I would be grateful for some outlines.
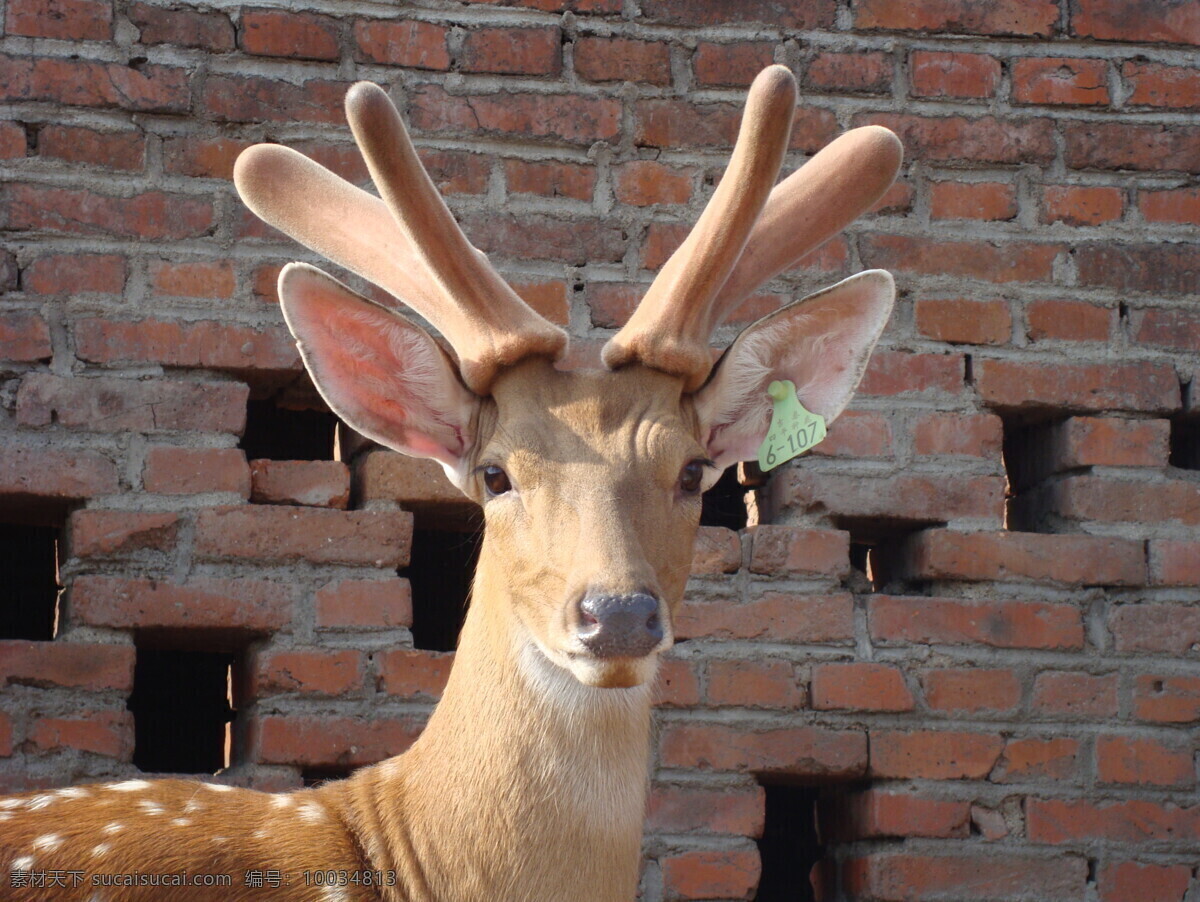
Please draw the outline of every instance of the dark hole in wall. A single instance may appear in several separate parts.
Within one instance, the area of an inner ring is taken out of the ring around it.
[[[944,523],[877,519],[838,518],[835,522],[836,527],[850,532],[850,574],[847,587],[856,592],[887,592],[897,594],[923,594],[926,588],[921,581],[904,576],[906,547],[911,537],[920,531],[946,525]]]
[[[296,460],[334,460],[334,439],[337,420],[335,415],[327,411],[279,407],[273,399],[248,401],[245,431],[239,445],[245,452],[247,459]]]
[[[0,639],[51,640],[55,637],[59,590],[57,567],[57,548],[60,532],[56,527],[15,524],[0,524],[0,566],[4,587],[0,594]]]
[[[778,785],[765,785],[765,820],[763,834],[758,843],[762,865],[762,874],[755,902],[812,902],[817,898],[810,878],[813,868],[825,856],[817,832],[815,810],[818,792],[814,787]]]
[[[133,692],[127,705],[135,721],[135,747],[133,762],[141,771],[152,772],[214,774],[231,762],[227,752],[228,726],[237,714],[229,700],[232,670],[239,665],[238,656],[232,653],[188,650],[173,648],[149,648],[138,645]]]
[[[1191,470],[1200,470],[1200,419],[1176,419],[1171,421],[1170,432],[1169,465],[1177,468]]]
[[[726,527],[737,530],[745,528],[747,524],[748,514],[745,498],[747,489],[738,481],[738,469],[736,465],[726,469],[720,478],[702,497],[701,525]]]
[[[422,528],[418,520],[414,529],[410,565],[404,573],[411,583],[413,611],[412,634],[415,648],[437,651],[455,650],[468,605],[470,588],[478,558],[482,537],[482,529],[465,532]]]
[[[346,778],[354,772],[355,768],[351,767],[329,767],[318,767],[301,769],[301,778],[304,787],[314,787],[329,782],[337,781]]]
[[[1005,529],[1030,533],[1048,531],[1038,504],[1039,488],[1051,474],[1053,468],[1051,448],[1055,427],[1062,420],[1051,420],[1034,423],[1028,423],[1018,417],[1005,415],[1002,419],[1002,431],[1003,437],[1002,458],[1007,482],[1005,504]]]

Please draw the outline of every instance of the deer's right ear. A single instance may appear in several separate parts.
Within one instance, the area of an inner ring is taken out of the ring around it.
[[[441,463],[456,484],[461,484],[466,456],[473,442],[473,430],[480,399],[462,385],[455,365],[427,332],[391,310],[362,297],[332,277],[309,265],[294,263],[285,267],[278,280],[282,310],[311,377],[331,409],[355,430],[381,444],[411,456],[434,459]]]

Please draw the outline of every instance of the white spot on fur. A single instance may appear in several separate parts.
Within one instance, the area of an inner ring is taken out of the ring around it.
[[[34,856],[21,856],[13,859],[11,866],[12,871],[21,871],[26,872],[31,871],[34,863]]]
[[[341,887],[333,886],[325,886],[321,902],[348,902],[348,897]]]
[[[94,857],[103,857],[110,851],[111,847],[107,843],[102,843],[95,846],[91,851],[91,855]]]
[[[174,826],[180,827],[187,826],[191,824],[191,820],[187,818],[180,817],[172,819],[170,823]]]
[[[145,814],[153,816],[161,815],[164,813],[164,809],[158,804],[149,800],[141,800],[138,804]]]
[[[215,836],[211,839],[215,843],[224,843],[228,841],[228,838],[224,836]]]
[[[124,825],[119,822],[112,822],[105,826],[102,831],[104,834],[111,835],[119,832],[124,829]]]
[[[229,792],[233,791],[234,787],[223,784],[202,784],[208,789],[217,792]]]
[[[203,803],[193,799],[184,804],[183,811],[189,813],[197,812],[203,809]]]
[[[6,799],[0,799],[0,810],[16,808],[24,804],[22,799],[16,798],[8,798]]]
[[[131,792],[145,790],[151,786],[150,781],[140,780],[129,780],[118,783],[109,784],[106,788],[112,791],[125,792]]]
[[[55,851],[62,843],[62,837],[56,834],[45,834],[33,840],[32,847],[35,851]]]
[[[0,813],[0,822],[6,821],[12,818],[12,813],[5,811]]]
[[[326,819],[325,811],[319,803],[311,802],[306,802],[299,806],[298,813],[301,819],[311,823],[320,823]]]
[[[266,839],[269,834],[265,829],[258,829],[252,833],[252,837],[256,839]]]
[[[86,790],[80,787],[68,787],[57,790],[54,794],[63,799],[78,799],[87,797],[89,794]]]
[[[271,803],[272,807],[281,809],[290,807],[296,803],[295,797],[289,794],[277,794],[272,799]]]
[[[47,793],[32,797],[27,801],[26,805],[29,810],[41,810],[57,800],[53,794]]]

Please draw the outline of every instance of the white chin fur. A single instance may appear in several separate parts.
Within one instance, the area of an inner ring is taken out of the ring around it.
[[[549,651],[535,639],[521,643],[517,655],[521,672],[542,697],[574,706],[616,703],[642,702],[648,697],[657,673],[659,655],[655,653],[632,662],[624,662],[626,667],[632,668],[637,684],[623,688],[601,688],[609,681],[607,668],[613,664],[598,659],[570,658]]]

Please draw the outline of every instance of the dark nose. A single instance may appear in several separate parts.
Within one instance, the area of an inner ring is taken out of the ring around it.
[[[597,657],[638,657],[648,654],[660,644],[663,638],[663,629],[660,617],[658,600],[646,593],[620,596],[608,595],[589,595],[580,602],[580,626],[578,635],[586,648]]]

